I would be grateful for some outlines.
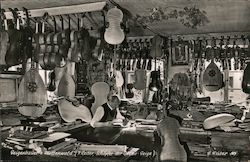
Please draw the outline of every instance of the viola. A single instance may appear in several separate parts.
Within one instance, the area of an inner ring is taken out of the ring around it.
[[[12,12],[14,19],[14,26],[16,26],[16,29],[15,27],[11,29],[8,30],[9,40],[9,47],[6,53],[5,60],[6,64],[9,66],[17,65],[18,64],[22,63],[23,55],[23,48],[22,50],[23,44],[23,34],[25,34],[21,31],[20,30],[20,26],[19,21],[20,21],[18,17],[17,12],[16,10],[10,9]]]

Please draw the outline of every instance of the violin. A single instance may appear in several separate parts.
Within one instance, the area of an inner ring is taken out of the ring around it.
[[[79,61],[78,57],[80,53],[78,46],[79,46],[78,39],[78,31],[74,30],[71,30],[70,35],[70,37],[71,45],[68,52],[68,56],[70,56],[70,60],[74,62],[78,62]]]
[[[75,82],[72,76],[72,71],[71,73],[72,66],[71,68],[72,62],[70,61],[71,59],[72,50],[70,47],[67,54],[67,62],[65,71],[61,79],[60,80],[58,87],[58,96],[61,96],[73,98],[75,96],[75,92],[76,88]],[[70,37],[72,38],[76,35],[76,31],[72,32],[70,32]],[[69,31],[70,29],[70,16],[69,18]],[[65,37],[66,39],[66,35],[64,35]],[[65,32],[64,34],[66,34]]]
[[[78,25],[77,23],[78,29],[76,30],[72,30],[70,34],[70,38],[71,44],[70,49],[69,49],[71,53],[71,61],[75,62],[79,62],[79,58],[81,57],[79,57],[81,54],[81,46],[80,42],[82,43],[82,38],[81,41],[79,41],[80,39],[80,33],[79,29],[80,30],[79,18],[77,15]]]
[[[81,47],[81,59],[87,61],[89,61],[91,57],[90,52],[91,52],[90,43],[90,35],[88,31],[88,30],[83,27],[83,20],[84,16],[82,17],[81,18],[81,23],[79,33],[78,35],[79,39],[79,43]]]
[[[102,61],[102,58],[104,54],[103,50],[104,48],[105,43],[104,36],[105,31],[106,27],[105,26],[106,24],[104,12],[102,12],[103,20],[103,24],[104,22],[103,28],[102,26],[99,32],[100,34],[100,40],[97,40],[97,43],[95,47],[93,55],[95,59],[99,59],[97,60]]]
[[[9,47],[6,53],[5,60],[6,64],[9,66],[17,65],[23,62],[22,58],[23,59],[22,55],[23,51],[22,46],[23,48],[23,32],[20,31],[20,25],[18,16],[17,11],[17,9],[14,10],[10,8],[11,11],[13,15],[14,20],[13,25],[13,26],[16,26],[16,28],[14,27],[13,28],[8,30],[9,40]]]
[[[62,16],[60,20],[61,20],[61,29],[62,27],[61,36],[62,42],[59,46],[59,53],[62,58],[68,58],[68,51],[70,47],[70,31],[71,33],[70,28],[70,18],[68,15],[68,21],[69,27],[66,29],[64,29],[64,22]]]
[[[6,65],[5,57],[7,52],[7,50],[9,47],[9,36],[7,30],[8,32],[8,27],[7,20],[4,13],[6,11],[3,9],[1,9],[1,16],[4,22],[4,24],[5,30],[2,30],[0,33],[0,37],[1,41],[0,46],[0,66],[5,65]]]

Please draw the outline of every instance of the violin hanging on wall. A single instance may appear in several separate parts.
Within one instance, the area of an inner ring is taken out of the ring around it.
[[[5,57],[6,64],[10,66],[17,65],[23,62],[22,58],[23,60],[22,55],[23,51],[22,49],[24,40],[23,42],[22,38],[23,40],[23,33],[20,29],[20,20],[17,13],[18,9],[10,9],[13,15],[14,19],[14,21],[13,26],[17,26],[10,29],[8,30],[9,40],[10,44]]]

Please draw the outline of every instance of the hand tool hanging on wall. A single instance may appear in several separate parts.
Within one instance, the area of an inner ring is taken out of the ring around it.
[[[214,61],[215,53],[217,49],[216,45],[216,41],[214,37],[212,39],[212,51],[211,49],[212,58],[211,62],[207,67],[204,73],[203,78],[203,85],[206,90],[211,91],[211,92],[216,91],[222,88],[223,84],[223,76],[220,70],[217,65],[216,65]]]
[[[47,105],[47,94],[45,86],[41,77],[38,72],[38,70],[35,66],[34,57],[35,57],[33,52],[32,51],[32,31],[30,31],[29,36],[30,37],[26,37],[26,46],[25,51],[27,55],[31,55],[31,67],[29,71],[25,73],[23,77],[19,86],[18,97],[17,101],[18,105],[18,109],[21,114],[25,116],[33,117],[34,118],[39,117],[45,112]],[[30,27],[30,22],[29,13],[27,9],[24,9],[27,19],[26,17],[27,26]]]

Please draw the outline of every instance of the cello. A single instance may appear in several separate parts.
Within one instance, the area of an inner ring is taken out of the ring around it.
[[[30,36],[28,38],[27,36],[25,51],[26,55],[31,55],[31,67],[29,71],[25,73],[20,83],[19,87],[17,103],[18,103],[18,110],[22,115],[34,118],[40,117],[45,111],[47,106],[47,94],[45,86],[41,77],[39,74],[38,70],[35,66],[34,57],[34,55],[32,51],[32,35],[33,35],[32,31],[28,31],[31,32],[26,34]],[[29,16],[28,11],[26,8],[25,11],[27,19],[27,24],[30,28],[30,20]]]

